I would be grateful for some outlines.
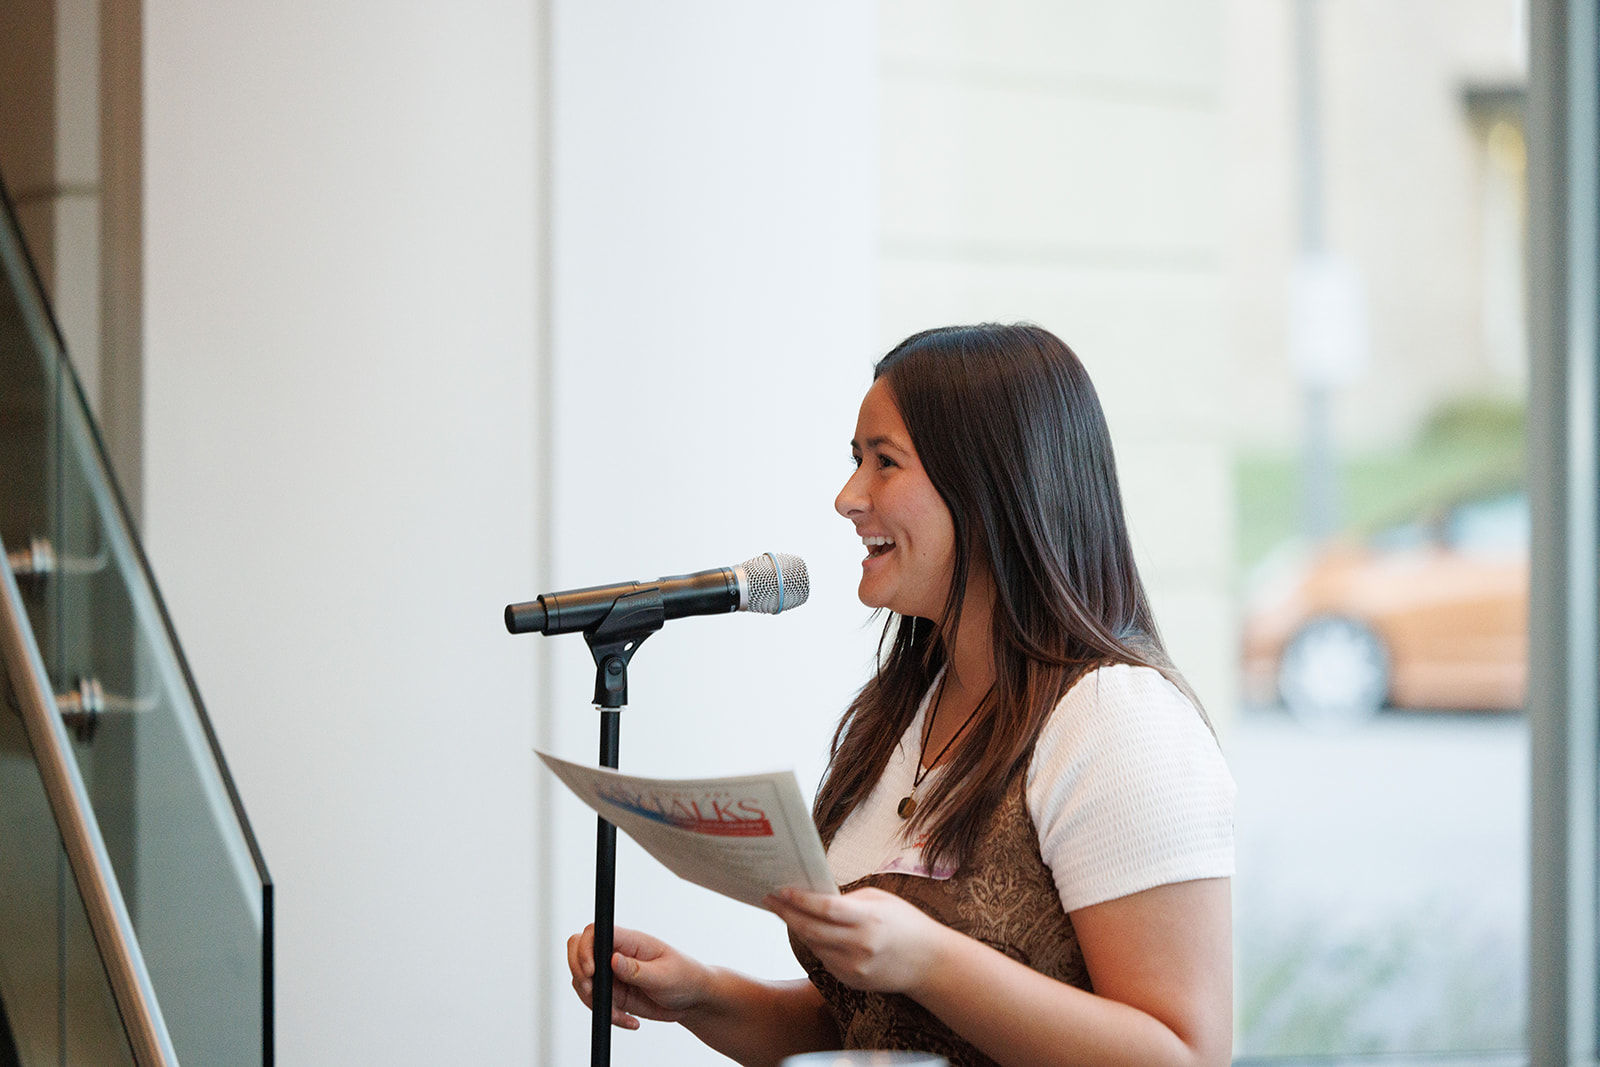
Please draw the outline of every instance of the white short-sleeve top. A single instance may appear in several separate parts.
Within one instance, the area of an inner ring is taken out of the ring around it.
[[[1194,879],[1233,876],[1233,815],[1235,787],[1214,737],[1191,702],[1160,673],[1150,668],[1116,665],[1094,670],[1079,680],[1053,709],[1037,741],[1025,783],[1028,810],[1038,833],[1040,854],[1051,871],[1066,912],[1157,886]],[[828,849],[829,864],[840,886],[874,873],[903,873],[948,879],[954,869],[930,869],[922,857],[922,838],[908,840],[896,806],[911,790],[931,687],[871,794],[847,817]],[[918,795],[926,796],[942,767],[926,775]]]

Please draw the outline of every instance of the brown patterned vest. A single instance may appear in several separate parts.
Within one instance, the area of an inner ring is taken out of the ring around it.
[[[1026,803],[1025,775],[1019,774],[999,807],[992,813],[973,856],[948,880],[901,874],[872,874],[841,887],[845,891],[871,886],[896,894],[942,922],[1059,981],[1090,991],[1090,981],[1071,921],[1062,908],[1052,875],[1039,853],[1038,836]],[[994,1062],[908,996],[857,991],[837,980],[804,945],[790,936],[794,953],[830,1007],[846,1049],[912,1050],[942,1054],[953,1067],[995,1067]]]

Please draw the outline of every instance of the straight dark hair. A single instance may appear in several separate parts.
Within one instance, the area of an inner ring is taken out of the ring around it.
[[[886,381],[923,468],[951,514],[955,537],[954,571],[942,623],[890,614],[879,643],[877,672],[848,707],[835,732],[828,766],[813,809],[825,843],[869,794],[946,660],[945,638],[957,632],[969,572],[984,565],[992,572],[995,687],[984,709],[907,827],[926,834],[925,857],[934,865],[961,864],[974,850],[984,822],[1026,765],[1048,715],[1073,684],[1097,666],[1122,663],[1154,668],[1169,679],[1205,714],[1165,651],[1134,561],[1105,416],[1086,371],[1070,348],[1047,330],[1033,325],[985,324],[931,329],[907,338],[875,365],[874,379]]]

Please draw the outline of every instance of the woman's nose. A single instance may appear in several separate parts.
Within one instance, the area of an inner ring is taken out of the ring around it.
[[[835,509],[842,516],[848,519],[865,509],[865,497],[857,488],[858,478],[861,472],[859,467],[847,480],[837,496],[835,502]]]

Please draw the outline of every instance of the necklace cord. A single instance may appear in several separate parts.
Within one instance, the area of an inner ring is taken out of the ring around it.
[[[924,760],[928,738],[933,731],[942,702],[943,691],[947,675],[941,677],[926,729],[922,733],[919,745],[919,756],[910,793],[900,801],[897,811],[903,819],[909,819],[916,809],[916,794],[925,778],[959,739],[990,699],[994,689],[993,683],[957,730],[938,752],[930,765],[926,765]]]

